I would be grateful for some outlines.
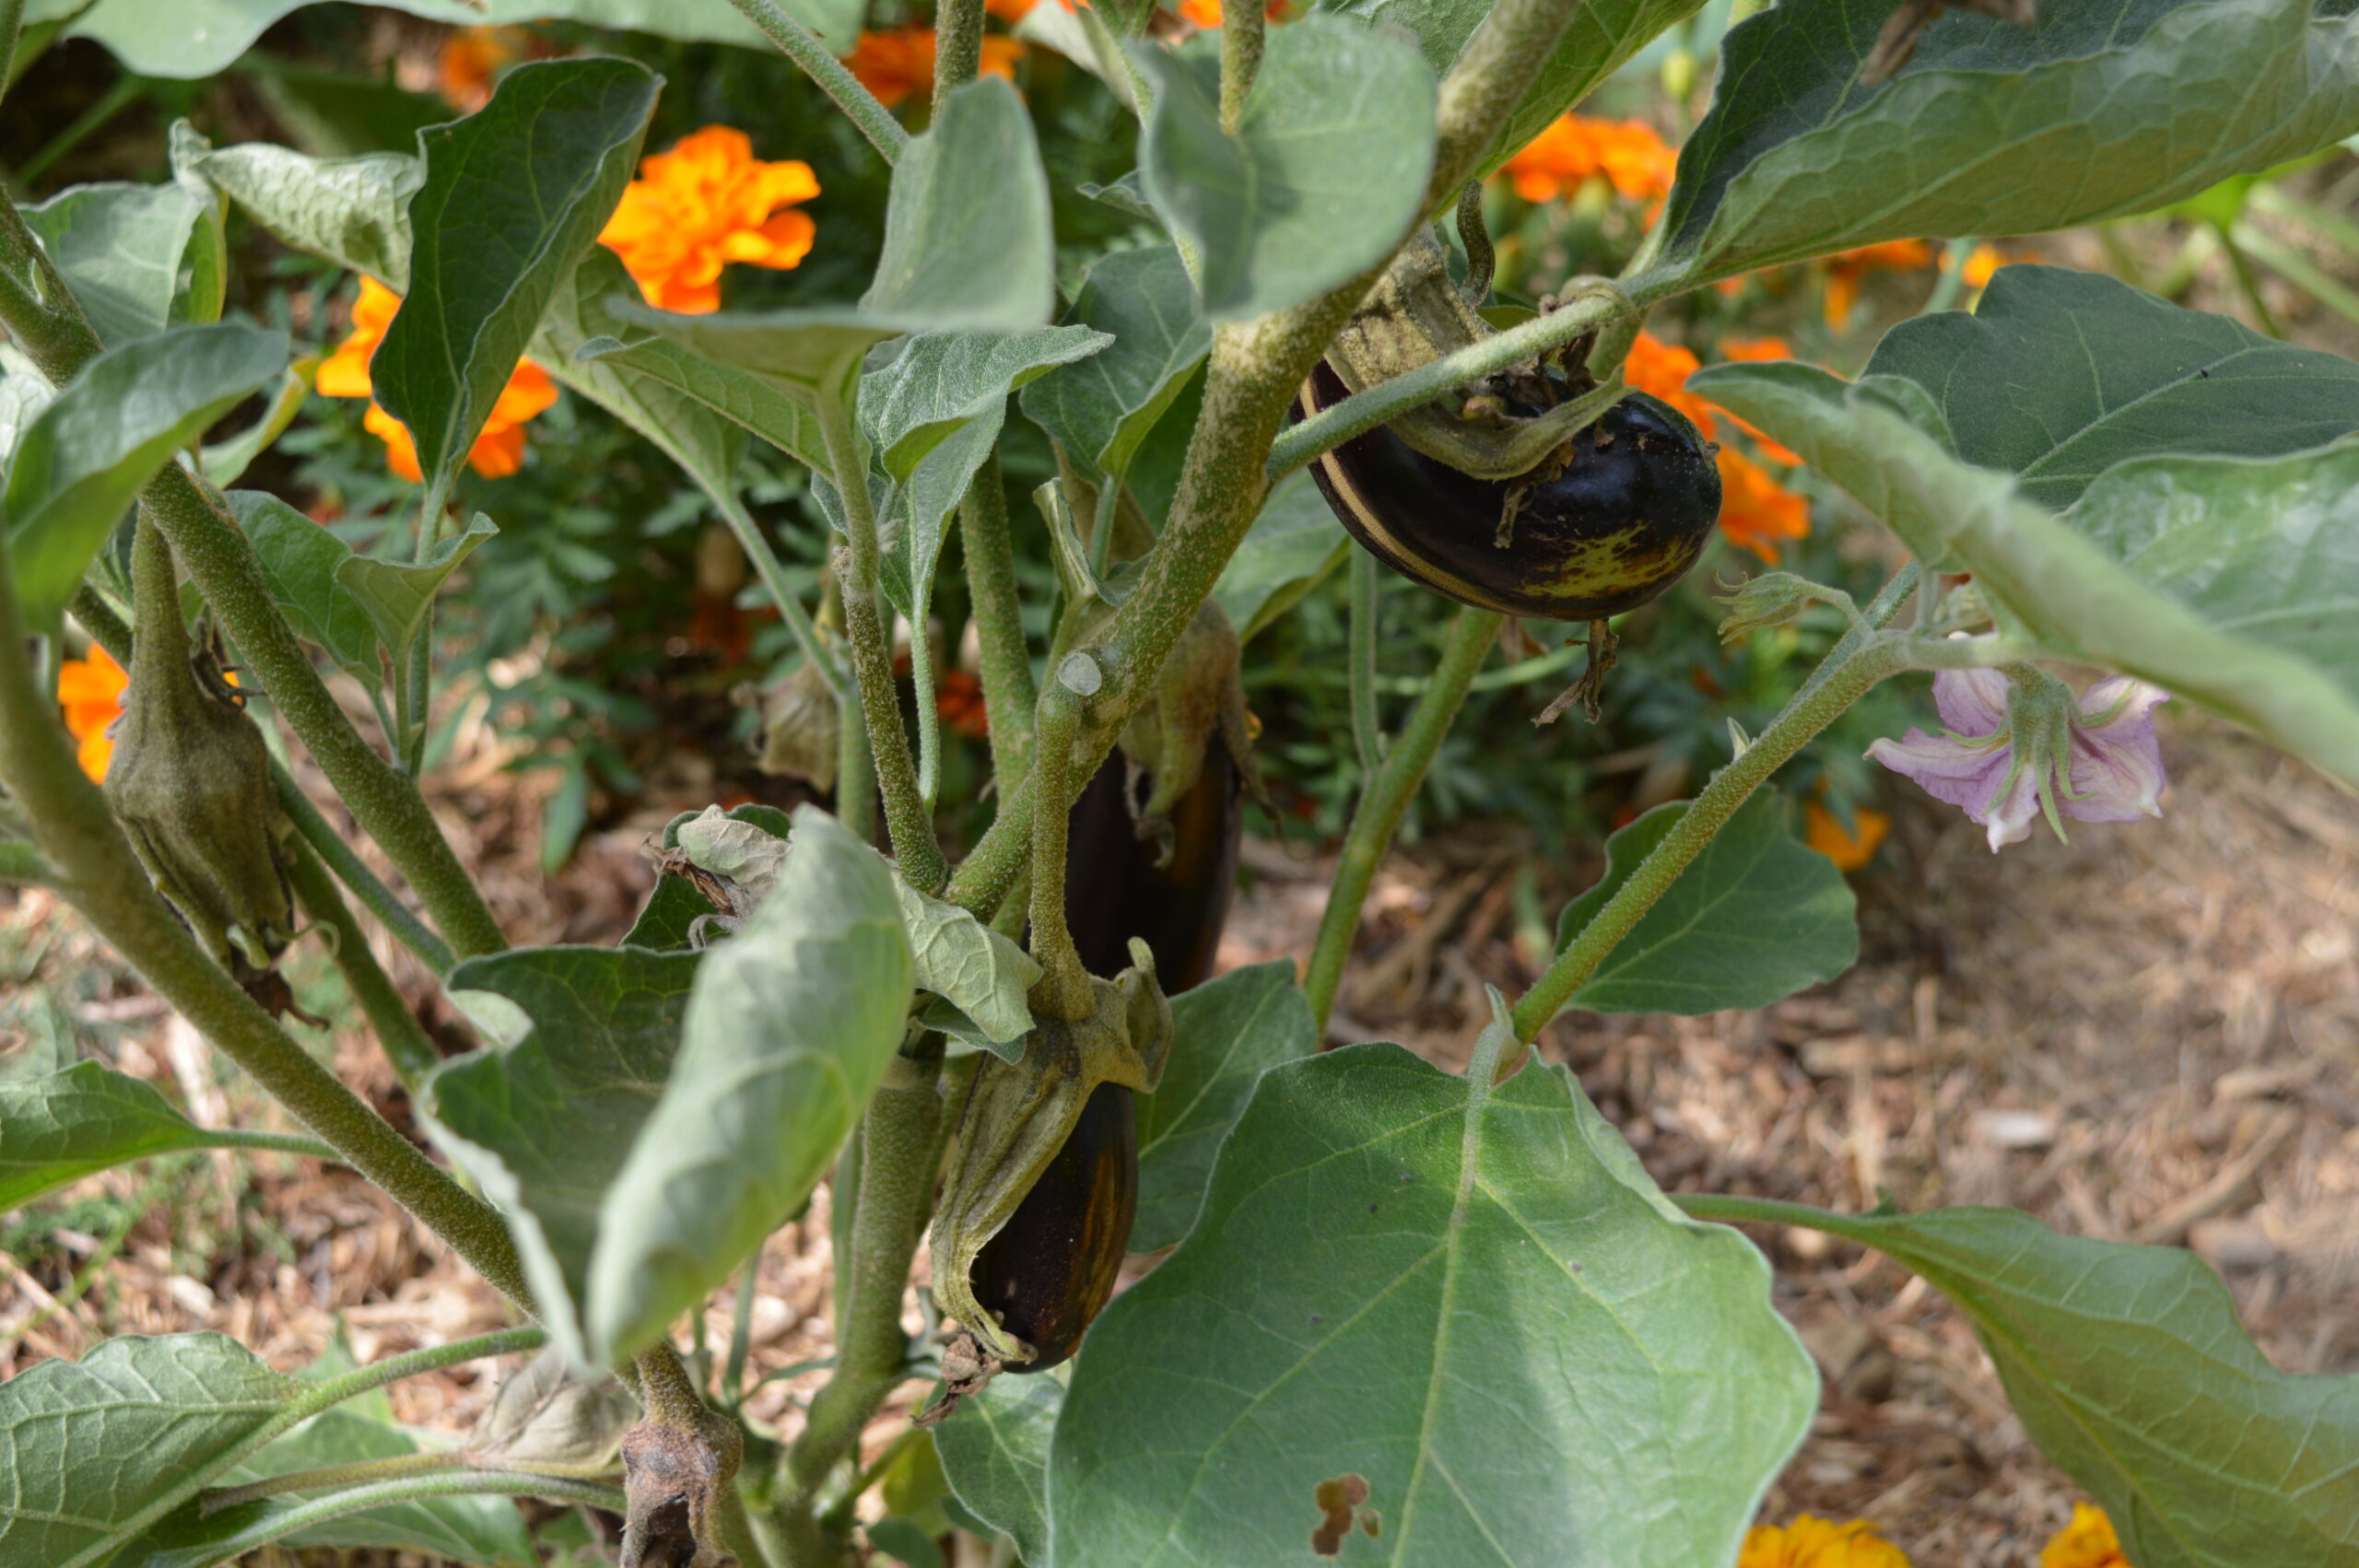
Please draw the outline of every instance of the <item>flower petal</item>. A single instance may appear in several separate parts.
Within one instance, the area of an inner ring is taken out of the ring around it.
[[[2009,697],[2009,681],[1999,670],[1973,668],[1938,672],[1933,682],[1933,696],[1944,727],[1954,734],[1971,738],[1998,733],[2005,726]]]

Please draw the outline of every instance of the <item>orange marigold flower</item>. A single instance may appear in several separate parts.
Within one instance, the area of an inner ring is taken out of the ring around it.
[[[937,40],[933,29],[912,26],[888,31],[864,31],[843,64],[887,108],[896,107],[912,95],[932,90]],[[981,41],[980,74],[1013,78],[1015,64],[1025,52],[1020,41],[990,34]]]
[[[1616,193],[1633,201],[1654,202],[1669,193],[1676,169],[1677,154],[1652,127],[1638,120],[1615,121],[1567,113],[1550,124],[1540,135],[1507,161],[1501,170],[1521,199],[1537,204],[1573,194],[1590,177],[1602,177]]]
[[[1840,871],[1848,872],[1862,868],[1871,860],[1891,828],[1891,818],[1885,813],[1864,807],[1853,811],[1853,828],[1848,831],[1837,818],[1815,800],[1804,803],[1805,840],[1809,848],[1827,856]]]
[[[469,465],[487,477],[504,477],[518,471],[525,443],[523,424],[555,404],[557,389],[548,374],[529,361],[520,361],[469,453]],[[341,397],[371,397],[369,365],[400,306],[400,298],[375,279],[364,277],[352,310],[351,332],[322,364],[314,384],[322,394]],[[412,483],[422,482],[422,473],[415,443],[405,427],[373,400],[364,417],[364,427],[385,441],[389,469]]]
[[[2040,1568],[2131,1568],[2122,1552],[2115,1529],[2104,1510],[2084,1503],[2076,1503],[2071,1521],[2045,1545],[2038,1561]]]
[[[1700,366],[1696,355],[1685,347],[1665,342],[1642,330],[1621,367],[1627,385],[1680,409],[1708,439],[1717,434],[1716,407],[1685,390],[1688,378]]]
[[[1962,281],[1967,288],[1978,290],[1986,287],[2000,267],[2007,263],[2007,258],[1988,242],[1979,242],[1967,253],[1961,274]],[[1949,258],[1945,252],[1942,259],[1942,271],[1949,271]]]
[[[985,0],[986,9],[992,15],[1012,25],[1028,14],[1038,0]]]
[[[1722,444],[1716,456],[1722,481],[1723,498],[1719,526],[1731,542],[1751,550],[1765,562],[1773,564],[1779,560],[1781,543],[1807,537],[1810,529],[1807,498],[1785,488],[1767,470],[1732,447]]]
[[[476,112],[489,101],[499,75],[526,55],[529,36],[518,28],[466,27],[455,29],[445,37],[439,59],[439,88],[443,99],[465,113]]]
[[[980,682],[975,674],[954,666],[943,672],[936,687],[935,705],[938,717],[955,732],[979,739],[988,736],[988,718]]]
[[[1936,254],[1923,240],[1910,239],[1886,241],[1839,253],[1823,263],[1828,271],[1823,307],[1825,322],[1831,329],[1841,330],[1848,322],[1857,299],[1860,281],[1871,270],[1913,270],[1934,264]]]
[[[1200,29],[1210,29],[1220,28],[1223,24],[1222,0],[1180,0],[1180,12],[1182,18]],[[1289,0],[1268,0],[1264,13],[1266,19],[1273,21],[1283,20],[1290,11]]]
[[[1877,1535],[1869,1522],[1857,1520],[1840,1524],[1802,1514],[1789,1527],[1756,1526],[1748,1532],[1740,1554],[1738,1568],[1911,1568],[1907,1555]]]
[[[1718,345],[1723,357],[1731,361],[1752,362],[1784,360],[1795,357],[1792,348],[1785,339],[1774,336],[1757,338],[1726,337]]]
[[[620,258],[651,305],[682,313],[708,313],[720,308],[720,272],[732,262],[783,270],[796,267],[811,249],[816,228],[808,214],[788,209],[820,193],[813,170],[800,159],[769,162],[755,158],[745,133],[716,124],[692,133],[665,152],[646,157],[599,238]]]
[[[108,731],[122,713],[121,698],[128,684],[128,675],[103,648],[93,646],[87,660],[67,660],[61,665],[57,696],[67,729],[78,743],[78,762],[93,781],[104,781],[113,744]]]

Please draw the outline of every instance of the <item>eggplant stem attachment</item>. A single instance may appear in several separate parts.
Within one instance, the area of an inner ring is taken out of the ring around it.
[[[1467,273],[1460,287],[1461,295],[1469,305],[1479,308],[1489,297],[1496,268],[1496,255],[1484,221],[1482,206],[1482,181],[1470,179],[1461,190],[1455,215],[1457,232],[1467,257]]]
[[[1590,621],[1586,641],[1590,656],[1581,676],[1549,704],[1534,720],[1535,726],[1544,726],[1555,720],[1578,702],[1589,722],[1597,723],[1602,718],[1601,698],[1604,675],[1617,661],[1618,639],[1608,620],[1601,618]]]

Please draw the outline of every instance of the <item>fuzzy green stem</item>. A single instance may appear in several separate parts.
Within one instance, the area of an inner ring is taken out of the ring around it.
[[[1469,264],[1461,287],[1462,297],[1478,308],[1488,298],[1496,270],[1496,257],[1483,217],[1483,183],[1478,180],[1470,180],[1461,187],[1456,212],[1456,228]]]
[[[1266,20],[1262,0],[1228,0],[1223,8],[1220,50],[1220,124],[1226,135],[1238,135],[1246,104],[1258,73],[1264,49]]]
[[[376,960],[359,923],[338,893],[336,883],[310,846],[299,839],[293,846],[289,882],[309,919],[336,932],[333,958],[405,1089],[416,1097],[425,1078],[441,1060],[421,1024]]]
[[[784,567],[754,519],[734,493],[720,486],[708,486],[706,492],[756,570],[801,651],[818,670],[840,700],[855,696],[852,683],[786,579]]]
[[[1373,781],[1386,748],[1378,701],[1379,562],[1366,549],[1354,549],[1349,561],[1350,614],[1348,668],[1352,735],[1363,781]]]
[[[1271,476],[1288,470],[1271,462],[1287,405],[1306,376],[1389,262],[1390,255],[1316,300],[1250,322],[1216,327],[1206,373],[1205,392],[1164,533],[1129,597],[1090,650],[1109,682],[1095,698],[1073,778],[1086,780],[1114,746],[1123,725],[1152,696],[1156,676],[1258,513]],[[1425,211],[1454,197],[1573,19],[1579,0],[1499,0],[1442,86],[1436,160],[1429,176]],[[1066,812],[1071,799],[1046,799],[1027,779],[1008,791],[1002,811],[949,885],[948,897],[971,911],[993,910],[1027,859],[1027,841],[1039,811]],[[1377,415],[1374,423],[1455,381],[1448,380]],[[1309,443],[1293,458],[1297,464],[1324,447]],[[1570,311],[1539,319],[1552,323]]]
[[[1794,1225],[1849,1236],[1857,1228],[1854,1216],[1789,1202],[1741,1196],[1704,1193],[1681,1193],[1666,1195],[1690,1217],[1717,1223]]]
[[[2271,338],[2283,339],[2284,333],[2261,294],[2259,280],[2243,248],[2238,244],[2227,224],[2214,224],[2217,236],[2229,259],[2234,275],[2259,329]]]
[[[1067,1024],[1087,1019],[1094,1008],[1094,993],[1067,924],[1064,894],[1070,819],[1068,811],[1054,811],[1036,820],[1032,839],[1030,909],[1030,953],[1044,973],[1029,993],[1033,1011]],[[1081,715],[1081,692],[1064,672],[1077,661],[1086,668],[1076,673],[1083,684],[1094,685],[1097,672],[1087,654],[1075,653],[1052,676],[1038,708],[1038,743],[1034,763],[1036,786],[1050,802],[1073,798],[1069,783],[1072,751]]]
[[[877,606],[879,539],[866,484],[866,470],[847,404],[837,398],[823,398],[819,411],[831,474],[845,509],[849,565],[841,575],[844,618],[891,844],[903,876],[922,892],[938,895],[947,879],[947,866],[933,832],[901,714],[887,634]]]
[[[999,460],[994,452],[979,470],[961,503],[961,529],[972,616],[977,627],[988,734],[995,777],[1003,787],[1022,777],[1030,765],[1032,716],[1039,698],[1023,626],[1012,536]]]
[[[720,1388],[724,1405],[734,1412],[742,1403],[745,1396],[745,1372],[749,1356],[752,1312],[756,1297],[762,1247],[758,1242],[740,1270],[736,1283],[730,1343]]]
[[[1562,952],[1544,975],[1517,1004],[1512,1018],[1518,1037],[1528,1042],[1555,1015],[1759,786],[1807,743],[1874,685],[1907,666],[1903,638],[1871,642],[1849,656],[1803,697],[1793,703],[1738,756],[1718,771],[1672,828]]]
[[[834,1562],[816,1515],[829,1480],[857,1446],[862,1431],[886,1397],[908,1375],[908,1342],[899,1319],[913,1254],[932,1206],[943,1130],[939,1039],[930,1055],[896,1057],[864,1114],[860,1131],[863,1152],[857,1188],[844,1199],[855,1205],[848,1250],[836,1260],[844,1276],[841,1319],[836,1326],[837,1368],[813,1398],[804,1429],[781,1462],[779,1520],[789,1568],[817,1568]]]
[[[16,53],[22,27],[23,0],[0,0],[0,93],[12,82]]]
[[[201,1498],[200,1512],[207,1515],[247,1503],[293,1492],[325,1491],[424,1474],[465,1470],[470,1468],[468,1457],[461,1452],[430,1450],[369,1460],[285,1472],[236,1487],[208,1491]]]
[[[1451,623],[1433,680],[1356,806],[1324,909],[1305,980],[1305,990],[1322,1036],[1335,1001],[1366,897],[1377,869],[1463,702],[1470,684],[1495,645],[1503,615],[1469,606],[1461,608]]]
[[[54,874],[31,844],[18,840],[0,840],[0,883],[22,884],[48,885],[54,881]]]
[[[450,1244],[489,1281],[528,1309],[530,1297],[509,1232],[495,1211],[461,1187],[287,1035],[204,949],[157,894],[96,785],[84,775],[52,704],[32,680],[7,552],[0,547],[0,781],[25,809],[40,853],[55,868],[59,890],[171,1005],[336,1153]]]
[[[417,1456],[444,1462],[431,1467],[416,1467],[427,1473],[410,1473],[342,1490],[288,1509],[271,1519],[274,1534],[282,1537],[358,1513],[399,1503],[443,1497],[475,1495],[530,1496],[622,1512],[628,1504],[620,1488],[588,1481],[510,1470],[484,1469],[451,1466],[449,1455]]]
[[[693,1430],[702,1422],[709,1412],[706,1401],[688,1374],[675,1349],[669,1341],[660,1341],[633,1360],[639,1381],[638,1393],[648,1417],[661,1423]]]
[[[281,805],[299,837],[402,944],[439,976],[446,975],[456,960],[447,944],[424,925],[372,872],[310,800],[283,766],[274,759],[271,770]]]
[[[874,146],[888,167],[897,163],[910,139],[908,132],[817,37],[771,0],[730,0],[733,5],[833,99]]]
[[[949,96],[958,88],[977,79],[980,69],[985,10],[983,0],[940,0],[935,13],[936,55],[931,114],[937,120],[942,116]]]

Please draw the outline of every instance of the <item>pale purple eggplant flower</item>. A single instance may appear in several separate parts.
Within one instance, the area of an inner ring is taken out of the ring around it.
[[[1878,739],[1866,755],[1913,779],[1939,800],[1962,807],[1972,820],[1985,825],[1992,851],[2027,837],[2034,820],[2045,815],[2060,840],[2065,835],[2058,814],[2089,822],[2127,822],[2158,815],[2165,778],[2151,712],[2169,693],[2125,675],[2101,679],[2077,696],[2056,677],[2018,666],[2015,677],[1994,668],[1937,672],[1932,687],[1944,731],[1937,737],[1912,727],[1901,740]]]

